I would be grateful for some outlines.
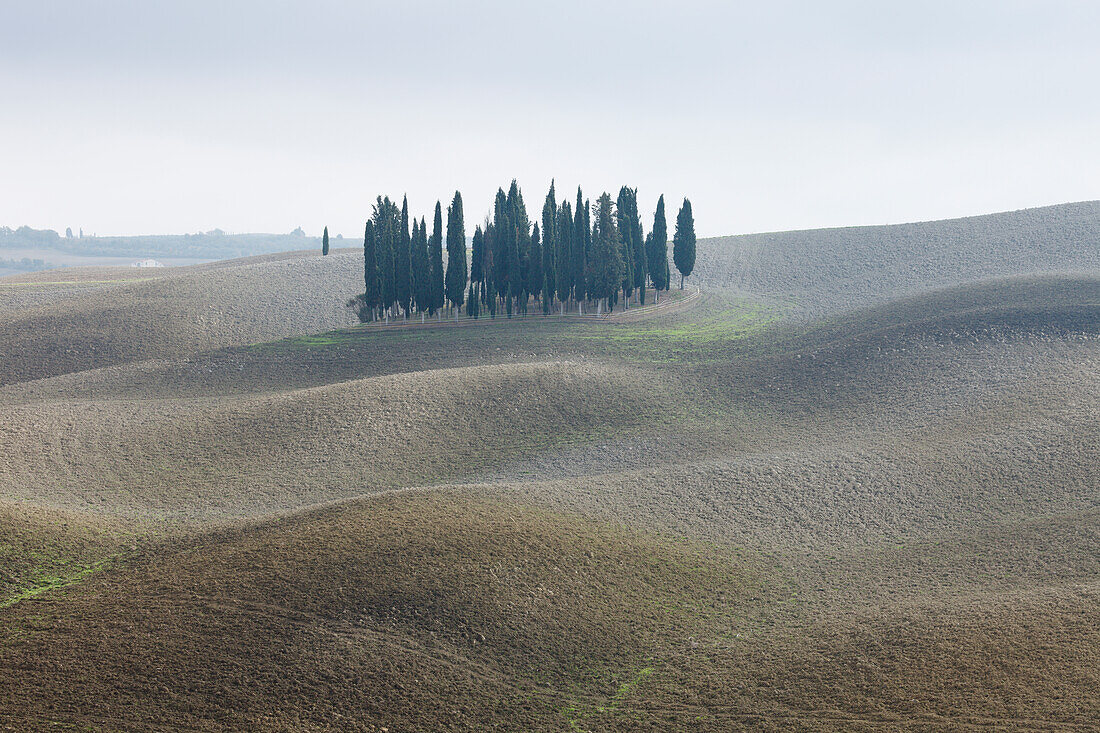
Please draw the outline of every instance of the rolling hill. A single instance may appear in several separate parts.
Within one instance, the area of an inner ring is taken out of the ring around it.
[[[258,257],[208,265],[158,269],[150,276],[139,270],[113,268],[96,273],[96,267],[49,271],[4,281],[0,289],[0,336],[9,346],[0,357],[0,379],[6,383],[150,359],[185,355],[222,346],[248,344],[350,325],[357,320],[344,303],[362,279],[361,255],[344,251],[323,258],[313,252]]]
[[[877,247],[862,230],[845,230],[846,256],[821,233],[792,233],[748,268],[747,238],[698,245],[705,294],[691,308],[616,322],[531,318],[482,327],[373,330],[349,327],[340,299],[358,285],[356,255],[276,257],[186,268],[143,283],[101,283],[92,271],[36,304],[10,297],[0,315],[6,340],[32,352],[4,351],[0,380],[0,724],[17,729],[184,730],[1091,730],[1100,716],[1100,266],[1085,245],[1100,205],[1085,204],[887,230]],[[936,257],[954,248],[967,267],[941,267]],[[165,313],[155,324],[136,313]],[[89,322],[98,333],[74,337]]]
[[[885,226],[870,226],[743,235],[699,240],[695,280],[711,287],[721,287],[792,302],[799,312],[818,315],[881,302],[917,292],[996,277],[1050,273],[1094,272],[1100,268],[1100,202],[1090,201],[950,220]]]

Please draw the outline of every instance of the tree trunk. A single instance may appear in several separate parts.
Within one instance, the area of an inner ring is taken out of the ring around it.
[[[681,291],[683,288],[684,280],[684,276],[685,275],[681,274],[681,280],[680,287]]]

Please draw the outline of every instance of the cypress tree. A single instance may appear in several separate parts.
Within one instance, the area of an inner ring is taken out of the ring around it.
[[[558,215],[554,183],[552,179],[551,186],[545,200],[542,212],[542,269],[543,277],[541,285],[543,309],[544,315],[549,313],[556,290],[558,242]]]
[[[445,301],[444,275],[442,251],[443,245],[441,202],[437,201],[434,214],[433,231],[428,244],[429,274],[429,290],[428,309],[430,316],[443,308]]]
[[[570,201],[564,200],[557,214],[557,235],[556,268],[555,275],[557,296],[561,306],[561,311],[564,312],[565,302],[570,298],[575,280],[573,273],[573,216]]]
[[[640,225],[640,220],[636,220],[639,225],[634,234],[636,244],[634,250],[635,259],[633,263],[635,284],[638,291],[639,305],[645,305],[646,301],[646,273],[648,268],[646,257],[646,245],[643,239],[642,231]]]
[[[478,295],[475,292],[475,284],[471,281],[469,288],[469,292],[466,299],[466,314],[476,320],[479,315],[480,304]]]
[[[507,233],[513,228],[509,219],[509,208],[506,194],[499,188],[494,205],[493,221],[486,226],[485,238],[491,264],[489,271],[493,297],[499,296],[505,299],[505,306],[509,316],[511,312],[510,290],[508,278],[510,271],[509,255],[513,249]],[[493,316],[493,309],[489,312]]]
[[[430,309],[431,301],[431,289],[426,220],[422,217],[418,225],[414,219],[414,225],[411,249],[411,271],[412,275],[413,297],[415,308],[423,314]]]
[[[365,283],[364,298],[364,305],[370,312],[370,320],[374,320],[376,310],[380,307],[382,298],[381,287],[379,272],[374,222],[368,219],[365,226],[364,239],[364,279]]]
[[[629,223],[630,205],[630,197],[631,191],[628,187],[622,186],[616,199],[615,212],[616,224],[620,236],[621,246],[621,256],[624,263],[623,278],[621,285],[624,301],[628,304],[634,290],[633,265],[634,254],[632,244],[632,230]]]
[[[525,305],[527,296],[539,297],[543,289],[543,283],[542,256],[539,225],[535,223],[530,239],[530,244],[528,249],[527,274],[525,291],[529,295],[525,295]],[[546,304],[543,304],[543,311],[546,312]]]
[[[696,238],[692,210],[690,202],[686,197],[677,217],[674,239],[673,257],[676,266],[681,275],[680,289],[683,289],[684,278],[692,273],[694,267],[696,255]]]
[[[633,263],[627,263],[627,267],[632,266],[634,270],[634,285],[638,289],[640,304],[645,305],[646,276],[648,268],[647,251],[638,209],[637,196],[637,189],[633,189],[630,196],[631,204],[631,211],[628,220],[631,231],[632,248],[634,256]]]
[[[485,274],[485,257],[484,234],[481,227],[477,226],[473,235],[471,245],[471,270],[470,279],[471,283],[481,283],[486,279]],[[450,261],[448,265],[450,268]]]
[[[616,210],[616,218],[623,244],[624,265],[627,272],[624,278],[624,293],[628,299],[635,288],[639,291],[640,304],[645,304],[646,247],[643,237],[637,202],[637,190],[625,186],[620,190]]]
[[[322,243],[322,255],[327,256],[329,252],[329,235],[327,225],[324,229]]]
[[[668,258],[667,249],[667,226],[666,222],[664,196],[660,195],[654,217],[654,221],[647,251],[647,261],[650,277],[656,291],[668,290],[669,286]]]
[[[402,202],[395,262],[396,296],[398,303],[404,312],[406,319],[410,313],[412,304],[411,241],[409,226],[407,195]]]
[[[490,318],[495,318],[497,306],[497,293],[495,272],[497,267],[494,261],[494,248],[491,236],[494,228],[487,220],[482,236],[482,244],[483,262],[482,267],[483,281],[480,287],[482,302],[489,314]]]
[[[397,303],[395,253],[397,247],[399,216],[396,206],[387,196],[384,200],[380,195],[374,208],[375,236],[377,246],[382,298],[379,305],[384,312],[390,309]]]
[[[588,221],[585,215],[585,205],[580,187],[578,187],[576,207],[574,214],[573,235],[571,245],[572,251],[571,256],[572,260],[571,273],[573,278],[572,289],[574,298],[578,304],[578,312],[580,309],[580,303],[585,300],[586,294],[585,280],[586,268],[587,242],[590,237],[588,229]]]
[[[527,275],[529,267],[531,236],[531,225],[521,191],[516,180],[512,180],[508,194],[509,218],[511,226],[507,233],[510,250],[509,265],[510,294],[520,312],[527,313],[530,290]]]
[[[609,310],[613,307],[612,300],[621,284],[625,268],[622,256],[622,244],[612,209],[613,205],[610,195],[604,192],[597,201],[592,246],[588,263],[587,284],[589,296],[598,299],[607,299]]]
[[[462,304],[467,278],[466,245],[462,196],[457,190],[452,203],[448,209],[447,234],[447,263],[445,279],[446,298],[451,302],[453,308],[458,309]],[[473,257],[476,263],[479,254],[475,251]]]

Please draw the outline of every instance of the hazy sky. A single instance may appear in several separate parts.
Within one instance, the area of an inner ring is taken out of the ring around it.
[[[387,2],[0,0],[0,223],[113,234],[194,232],[219,227],[233,232],[331,229],[358,238],[376,193],[408,194],[412,210],[429,215],[435,201],[463,191],[469,228],[487,213],[495,188],[517,178],[535,215],[552,177],[560,193],[615,191],[625,182],[638,187],[647,229],[658,193],[677,205],[684,195],[692,199],[700,235],[941,218],[1100,197],[1100,3],[1058,1],[678,2],[442,2],[394,0]]]

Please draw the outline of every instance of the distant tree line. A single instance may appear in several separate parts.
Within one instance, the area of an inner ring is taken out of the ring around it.
[[[443,257],[444,231],[442,204],[437,201],[430,233],[425,217],[410,219],[407,196],[400,205],[388,197],[378,196],[364,231],[364,292],[349,302],[364,322],[421,314],[422,319],[450,310],[456,318],[464,311],[468,317],[527,314],[534,308],[544,314],[594,306],[597,312],[623,304],[646,304],[647,288],[657,293],[670,287],[664,195],[658,199],[652,229],[643,237],[636,190],[622,186],[615,201],[606,191],[592,204],[578,187],[575,205],[565,198],[559,205],[553,181],[546,196],[539,221],[530,221],[520,188],[514,179],[507,192],[498,188],[490,215],[474,229],[468,254],[462,195],[457,191],[446,213],[446,264]],[[691,205],[686,198],[676,220],[673,258],[682,280],[694,269],[696,240]]]
[[[293,233],[277,234],[229,234],[217,229],[201,233],[177,235],[97,236],[87,235],[81,231],[80,236],[59,235],[54,229],[37,230],[23,225],[16,229],[0,225],[0,250],[21,249],[49,250],[78,256],[143,257],[185,258],[210,260],[251,256],[292,250],[313,249],[322,241],[315,237],[306,237],[300,228]],[[333,235],[334,246],[340,246],[341,236]]]
[[[0,258],[0,270],[7,270],[21,272],[30,272],[48,269],[52,266],[41,259],[24,257],[19,259],[11,258]]]

